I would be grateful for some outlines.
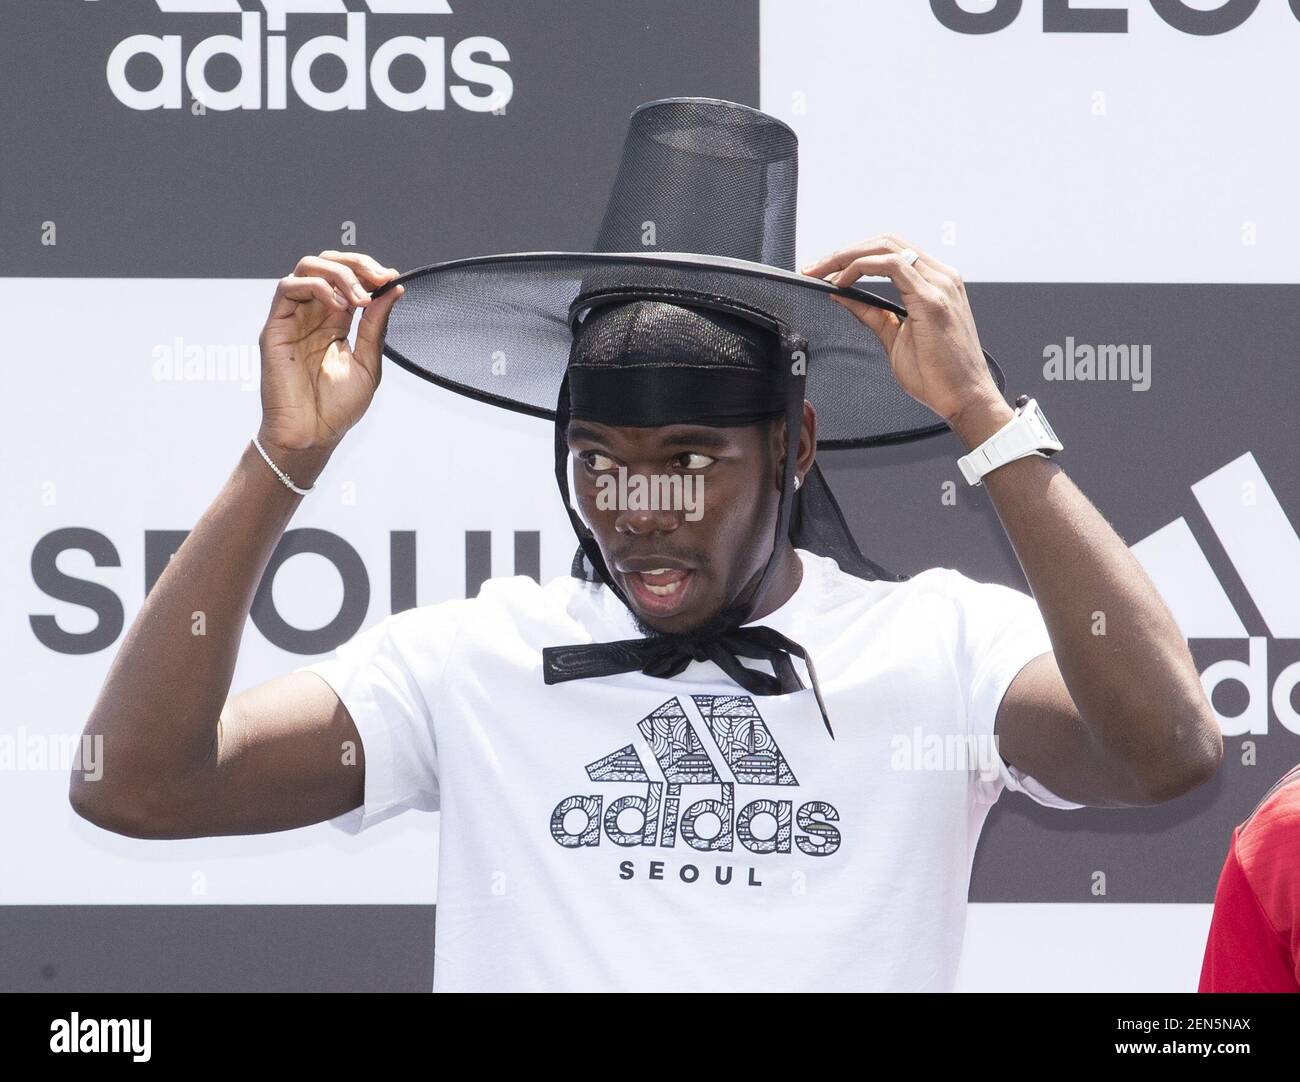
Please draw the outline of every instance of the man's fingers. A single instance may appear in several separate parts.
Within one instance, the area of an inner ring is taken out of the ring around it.
[[[400,276],[396,268],[384,267],[365,253],[326,251],[317,256],[307,256],[300,259],[293,272],[281,279],[272,305],[271,318],[282,318],[292,314],[298,304],[316,300],[334,309],[366,308],[371,302],[370,291]]]
[[[851,286],[864,276],[888,277],[895,284],[906,303],[914,303],[918,300],[930,300],[935,288],[915,265],[910,265],[902,254],[890,251],[881,254],[861,255],[839,270],[825,276],[826,280],[839,287]]]
[[[314,276],[322,278],[328,281],[355,306],[363,307],[370,302],[370,295],[355,270],[346,263],[323,258],[318,256],[307,256],[300,260],[293,273],[299,277]]]
[[[824,279],[831,273],[840,271],[862,255],[875,254],[882,254],[892,251],[900,251],[906,246],[898,242],[892,234],[882,234],[838,250],[823,258],[801,268],[803,273]]]
[[[378,261],[366,254],[358,252],[345,252],[329,250],[319,253],[320,258],[348,266],[369,289],[374,290],[391,279],[400,276],[396,268],[382,266]]]
[[[801,269],[802,274],[823,279],[829,274],[840,269],[850,261],[852,257],[848,253],[853,249],[844,249],[804,265]]]
[[[916,257],[912,263],[912,279],[942,286],[949,279],[960,280],[956,270],[913,245],[892,234],[883,234],[857,244],[849,246],[802,268],[803,273],[823,279],[831,279],[836,285],[850,285],[857,278],[849,279],[847,272],[855,262],[867,256],[897,255],[901,257],[906,252],[916,252]],[[892,274],[884,275],[893,278]]]
[[[350,308],[351,304],[330,281],[320,277],[289,275],[279,279],[271,308],[270,319],[288,318],[303,303],[318,301],[330,309],[342,311]]]
[[[376,300],[364,311],[358,326],[354,358],[364,365],[378,384],[383,344],[392,308],[404,293],[404,285],[398,285]]]
[[[881,341],[887,352],[892,351],[893,343],[902,324],[901,319],[892,312],[869,303],[831,294],[831,299],[850,311],[858,320],[870,328]]]

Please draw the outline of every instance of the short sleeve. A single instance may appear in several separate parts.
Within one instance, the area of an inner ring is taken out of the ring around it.
[[[1033,778],[1006,762],[993,741],[998,710],[1009,686],[1029,661],[1054,649],[1035,599],[1028,593],[999,584],[977,582],[949,568],[950,584],[960,611],[957,666],[967,692],[969,733],[992,745],[991,759],[998,777],[978,780],[980,799],[992,804],[1004,788],[1021,792],[1044,806],[1062,809],[1077,809],[1086,806],[1060,797]]]
[[[454,642],[461,602],[448,602],[408,610],[388,617],[354,636],[331,656],[295,670],[313,672],[326,681],[346,707],[361,738],[365,761],[364,804],[329,821],[330,825],[352,835],[409,809],[431,811],[439,809],[439,765],[434,724],[438,687]]]
[[[1300,992],[1300,931],[1296,932],[1295,949],[1285,927],[1275,925],[1244,870],[1239,857],[1241,830],[1235,830],[1217,886],[1198,988],[1201,993]],[[1283,859],[1280,863],[1294,868],[1294,863]]]

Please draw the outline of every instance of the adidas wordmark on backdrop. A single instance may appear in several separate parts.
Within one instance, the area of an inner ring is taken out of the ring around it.
[[[745,695],[711,662],[695,662],[671,681],[634,673],[546,686],[540,672],[543,645],[637,637],[630,613],[606,587],[564,577],[543,586],[524,576],[489,580],[476,598],[419,607],[385,618],[318,663],[301,667],[322,676],[346,703],[361,736],[367,761],[364,805],[330,822],[352,834],[408,809],[441,810],[434,990],[948,990],[954,982],[963,934],[972,857],[987,812],[1004,788],[1021,790],[1050,807],[1078,808],[1002,762],[950,753],[989,743],[1002,695],[1024,664],[1052,648],[1041,615],[1029,594],[934,567],[902,583],[864,581],[844,573],[833,560],[798,549],[805,573],[793,598],[761,622],[804,644],[814,659],[837,739],[827,736],[811,690],[771,697]]]

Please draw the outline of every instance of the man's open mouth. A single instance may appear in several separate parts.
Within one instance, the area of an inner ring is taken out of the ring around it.
[[[645,613],[660,616],[668,616],[680,610],[688,597],[694,577],[694,570],[687,568],[665,566],[648,568],[641,570],[622,570],[623,577],[637,606]]]

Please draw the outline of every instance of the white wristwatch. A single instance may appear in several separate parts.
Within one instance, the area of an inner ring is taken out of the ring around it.
[[[1016,415],[1000,429],[968,454],[958,459],[958,466],[969,485],[980,486],[982,478],[997,467],[1032,454],[1047,458],[1064,448],[1035,401],[1023,394],[1016,401]]]

